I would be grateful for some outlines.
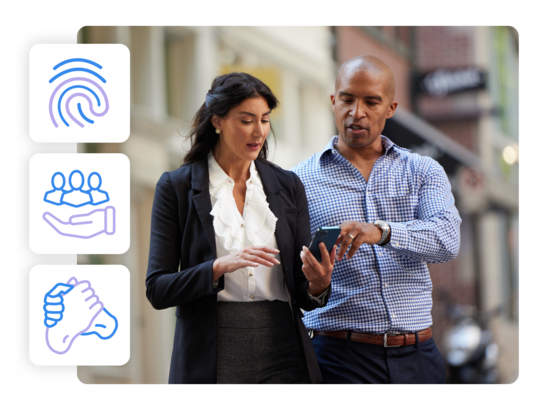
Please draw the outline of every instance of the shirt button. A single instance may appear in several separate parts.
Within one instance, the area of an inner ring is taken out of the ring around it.
[[[246,205],[249,205],[249,202],[246,202]]]
[[[392,315],[392,318],[395,319],[396,317],[396,315]]]
[[[249,181],[249,184],[252,184],[252,181]]]
[[[254,295],[250,295],[250,298],[253,299],[254,297]]]
[[[244,224],[241,224],[240,227],[243,228],[244,228]]]
[[[398,247],[399,246],[399,242],[395,242],[395,246]]]
[[[388,287],[388,283],[384,283],[386,284],[383,286]]]
[[[253,273],[249,273],[249,276],[252,277],[253,275]]]
[[[332,154],[335,154],[336,151],[334,150],[332,150]]]

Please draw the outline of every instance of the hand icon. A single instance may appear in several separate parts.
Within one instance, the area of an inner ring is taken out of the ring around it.
[[[98,209],[86,214],[72,215],[67,223],[48,212],[43,214],[43,218],[55,231],[61,235],[78,238],[87,239],[94,237],[103,233],[111,235],[115,233],[115,208],[110,205],[103,209]]]
[[[67,283],[72,288],[63,293],[63,284],[58,284],[46,294],[44,309],[46,312],[46,342],[50,350],[58,354],[65,354],[71,347],[76,338],[91,328],[93,322],[103,310],[103,306],[96,294],[89,281],[85,280],[79,282],[75,277],[71,277]],[[63,295],[62,302],[58,305],[52,304],[46,300],[54,294]],[[60,312],[63,314],[54,325],[48,326],[48,321],[55,321],[54,319],[50,319],[49,314],[55,314]],[[52,306],[58,306],[59,312],[50,312]]]
[[[103,340],[110,339],[116,332],[118,328],[118,323],[117,318],[113,315],[105,308],[103,309],[94,321],[93,325],[88,332],[80,334],[82,336],[86,336],[95,334],[98,337]]]
[[[63,318],[64,306],[63,302],[64,302],[63,296],[72,290],[74,286],[62,283],[58,283],[45,295],[44,300],[44,307],[45,315],[44,324],[49,328],[54,326]]]

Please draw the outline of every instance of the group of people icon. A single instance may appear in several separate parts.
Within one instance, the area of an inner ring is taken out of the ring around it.
[[[45,193],[44,201],[54,205],[67,205],[73,207],[81,207],[85,205],[91,205],[95,206],[109,201],[109,196],[107,192],[100,189],[102,183],[102,179],[99,173],[95,172],[90,173],[87,180],[88,190],[84,190],[83,187],[85,181],[83,173],[79,170],[75,170],[70,173],[68,180],[70,190],[63,189],[66,182],[65,176],[60,172],[54,173],[52,177],[51,182],[53,189]]]

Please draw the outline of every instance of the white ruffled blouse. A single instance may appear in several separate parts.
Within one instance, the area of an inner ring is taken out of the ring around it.
[[[239,251],[248,246],[265,246],[277,248],[275,233],[277,219],[269,207],[260,177],[253,162],[250,167],[250,177],[246,182],[246,194],[243,215],[239,213],[233,194],[234,181],[225,173],[210,152],[208,157],[209,177],[209,187],[212,206],[213,225],[215,234],[217,257],[222,257]],[[246,267],[224,275],[225,279],[224,290],[218,293],[217,301],[248,302],[267,300],[288,301],[284,286],[281,265],[269,267],[260,264],[258,268]],[[280,256],[274,255],[278,261]]]

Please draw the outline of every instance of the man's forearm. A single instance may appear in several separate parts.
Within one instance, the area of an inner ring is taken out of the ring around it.
[[[404,256],[414,259],[430,263],[439,263],[446,262],[453,259],[457,256],[460,245],[460,218],[452,213],[448,212],[427,221],[417,220],[400,223],[390,223],[391,229],[390,240],[387,244],[386,247]]]

